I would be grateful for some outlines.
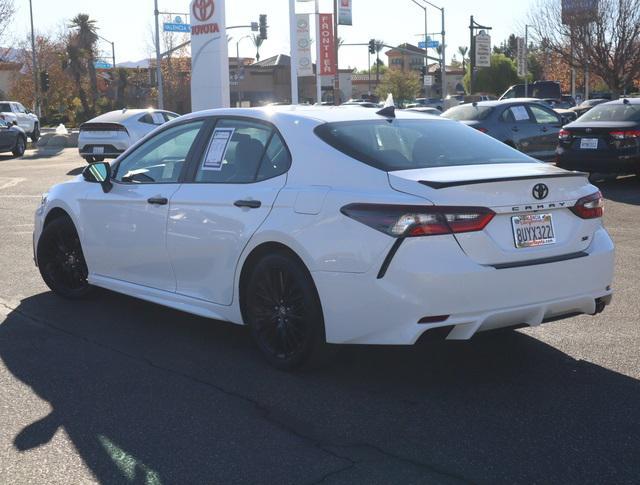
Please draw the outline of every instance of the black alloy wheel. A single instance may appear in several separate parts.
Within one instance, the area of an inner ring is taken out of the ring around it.
[[[16,139],[16,143],[12,151],[12,154],[16,157],[21,157],[24,155],[26,148],[26,142],[25,138],[21,135],[18,135]]]
[[[276,253],[267,256],[260,260],[251,274],[246,293],[244,312],[254,340],[263,354],[270,363],[279,369],[290,370],[312,362],[316,362],[325,348],[324,326],[320,302],[311,277],[302,265],[286,254]]]
[[[44,229],[37,244],[37,254],[38,266],[42,277],[47,286],[55,293],[66,298],[77,299],[85,296],[93,289],[87,280],[88,272],[81,245],[77,232],[71,220],[67,217],[62,217],[52,220]]]
[[[85,156],[83,157],[88,164],[95,163],[97,161],[95,157],[91,156]]]

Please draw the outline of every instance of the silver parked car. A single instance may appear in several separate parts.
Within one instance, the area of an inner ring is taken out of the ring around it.
[[[168,111],[148,109],[123,109],[103,114],[81,125],[79,134],[78,143],[80,155],[89,163],[103,160],[107,158],[116,158],[130,146],[145,136],[159,126],[179,116],[178,114]]]

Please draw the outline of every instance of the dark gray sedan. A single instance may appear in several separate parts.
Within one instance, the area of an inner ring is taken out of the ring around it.
[[[0,120],[0,152],[11,152],[16,157],[20,157],[25,153],[27,142],[27,136],[23,129],[16,125],[9,123],[4,120]]]
[[[527,98],[523,99],[517,99],[486,101],[452,107],[443,113],[443,117],[460,121],[509,145],[537,159],[544,161],[553,161],[555,157],[555,150],[558,143],[558,135],[563,123],[562,117],[541,102]]]

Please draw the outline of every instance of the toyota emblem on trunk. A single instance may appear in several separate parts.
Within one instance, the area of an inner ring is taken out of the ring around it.
[[[547,197],[549,193],[549,189],[548,186],[542,183],[539,183],[534,186],[532,190],[532,194],[535,199],[540,200],[541,200]]]

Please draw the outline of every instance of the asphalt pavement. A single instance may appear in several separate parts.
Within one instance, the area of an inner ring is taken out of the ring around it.
[[[142,483],[151,484],[249,483],[260,484],[364,483],[369,484],[458,483],[630,484],[640,482],[640,223],[640,182],[634,176],[601,184],[607,199],[605,222],[617,245],[614,303],[598,316],[583,316],[530,329],[481,335],[470,342],[428,342],[415,347],[345,347],[328,367],[290,374],[272,369],[261,358],[244,328],[189,315],[101,289],[88,301],[72,302],[55,297],[44,285],[32,260],[33,213],[47,187],[79,174],[85,164],[73,148],[55,152],[28,151],[23,160],[0,156],[0,484]]]

